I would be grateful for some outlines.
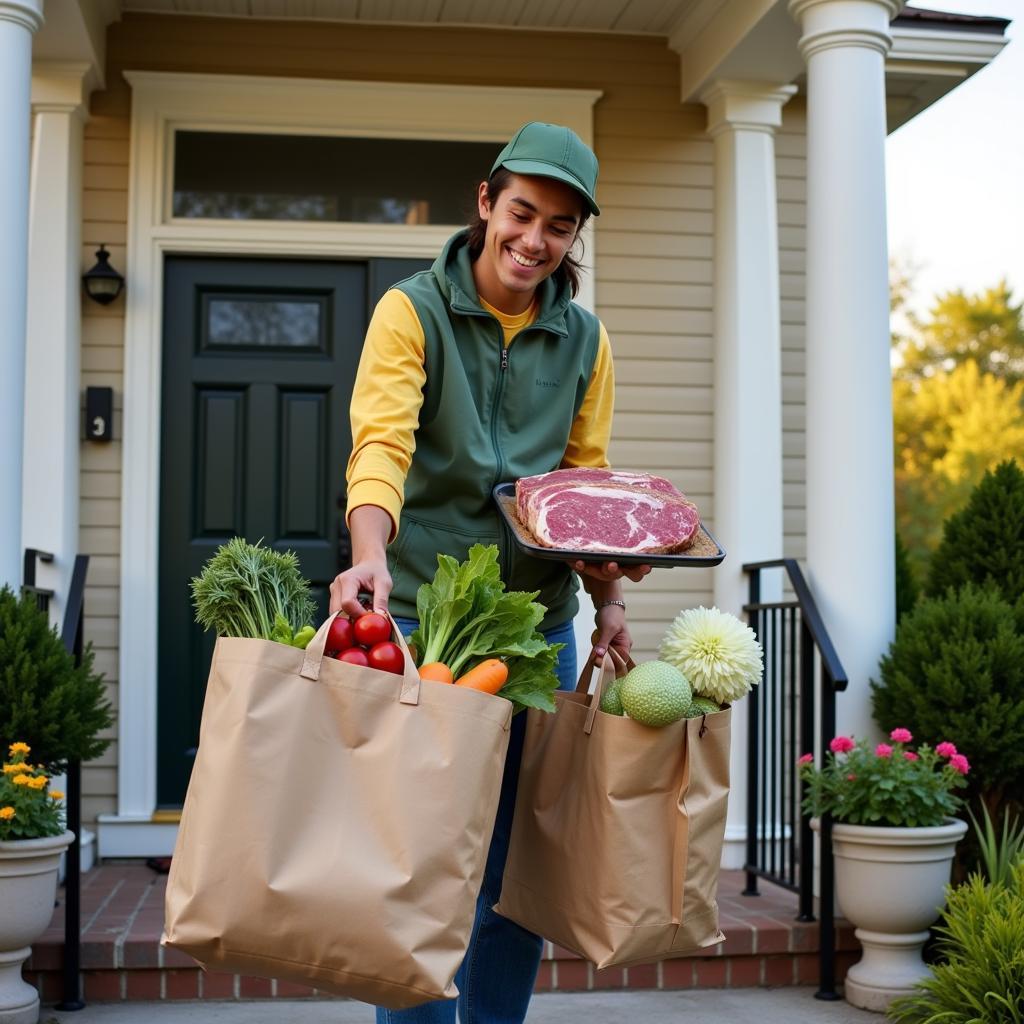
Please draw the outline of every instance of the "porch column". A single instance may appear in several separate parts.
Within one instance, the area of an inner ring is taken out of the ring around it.
[[[796,91],[795,85],[722,80],[712,83],[700,96],[708,111],[707,131],[715,141],[714,220],[714,530],[729,556],[714,572],[714,594],[717,607],[743,618],[742,608],[747,599],[747,582],[741,567],[745,562],[778,558],[783,556],[783,500],[779,273],[774,132],[781,124],[781,108]],[[733,712],[731,787],[723,866],[738,869],[745,862],[747,704],[740,701]],[[773,572],[761,590],[765,601],[781,596],[781,582]]]
[[[80,416],[80,297],[82,158],[82,141],[86,99],[85,81],[90,65],[83,63],[36,63],[32,77],[33,143],[32,147],[28,259],[29,265],[25,386],[22,547],[37,547],[55,554],[54,563],[39,567],[40,582],[56,591],[50,609],[56,622],[62,620],[75,553],[78,549]]]
[[[0,583],[20,587],[22,571],[21,528],[22,439],[23,435],[29,179],[29,134],[32,35],[42,24],[42,0],[0,0],[0,238],[5,251],[4,271],[0,276],[0,457]]]
[[[848,690],[836,700],[839,731],[867,735],[875,731],[871,716],[869,683],[895,630],[893,460],[885,182],[885,56],[892,43],[888,25],[903,4],[898,0],[789,0],[789,10],[802,28],[800,48],[807,67],[806,400],[807,576],[849,680]]]

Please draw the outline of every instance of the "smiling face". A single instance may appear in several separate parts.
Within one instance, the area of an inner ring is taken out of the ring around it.
[[[473,265],[473,274],[479,296],[504,313],[514,314],[524,312],[532,303],[537,287],[557,269],[575,241],[581,224],[583,201],[573,188],[557,180],[537,176],[512,174],[508,183],[492,204],[487,200],[487,182],[481,183],[478,192],[479,215],[486,224],[486,234],[480,255]]]

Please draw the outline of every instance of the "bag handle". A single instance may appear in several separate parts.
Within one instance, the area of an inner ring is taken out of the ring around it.
[[[636,665],[630,656],[624,658],[612,648],[607,648],[599,668],[589,658],[585,664],[576,688],[576,693],[588,693],[595,668],[600,673],[597,684],[590,698],[588,712],[584,725],[584,731],[588,736],[592,731],[601,700],[613,680],[623,675]]]
[[[406,640],[390,612],[384,611],[385,615],[392,627],[392,637],[403,653],[404,665],[402,688],[399,700],[401,703],[416,705],[419,701],[420,687],[421,681]],[[326,642],[330,627],[336,616],[344,614],[338,611],[327,618],[307,645],[300,676],[314,681],[318,680],[325,653]]]

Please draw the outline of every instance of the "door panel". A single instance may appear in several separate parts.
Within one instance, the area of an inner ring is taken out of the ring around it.
[[[195,625],[189,583],[219,546],[235,535],[296,553],[318,604],[317,618],[326,615],[329,583],[348,564],[350,546],[343,522],[345,469],[351,446],[348,412],[361,344],[373,304],[389,285],[428,265],[425,261],[381,260],[354,262],[170,257],[165,264],[165,283],[161,433],[158,665],[158,807],[176,807],[182,804],[192,763],[214,638]]]

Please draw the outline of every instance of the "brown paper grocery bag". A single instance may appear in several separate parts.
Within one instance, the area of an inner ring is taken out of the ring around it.
[[[199,746],[168,879],[164,944],[188,953],[205,968],[285,979],[394,1009],[458,995],[453,979],[467,947],[498,803],[512,710],[509,701],[461,687],[420,680],[399,630],[393,630],[407,660],[404,677],[324,657],[329,619],[304,651],[265,640],[218,638],[204,704]]]
[[[718,927],[717,885],[724,834],[729,780],[730,710],[656,729],[598,711],[599,697],[615,673],[607,655],[595,693],[588,698],[591,667],[588,663],[575,693],[556,693],[556,714],[529,713],[509,854],[496,912],[603,967],[651,962],[713,946],[725,939]]]

